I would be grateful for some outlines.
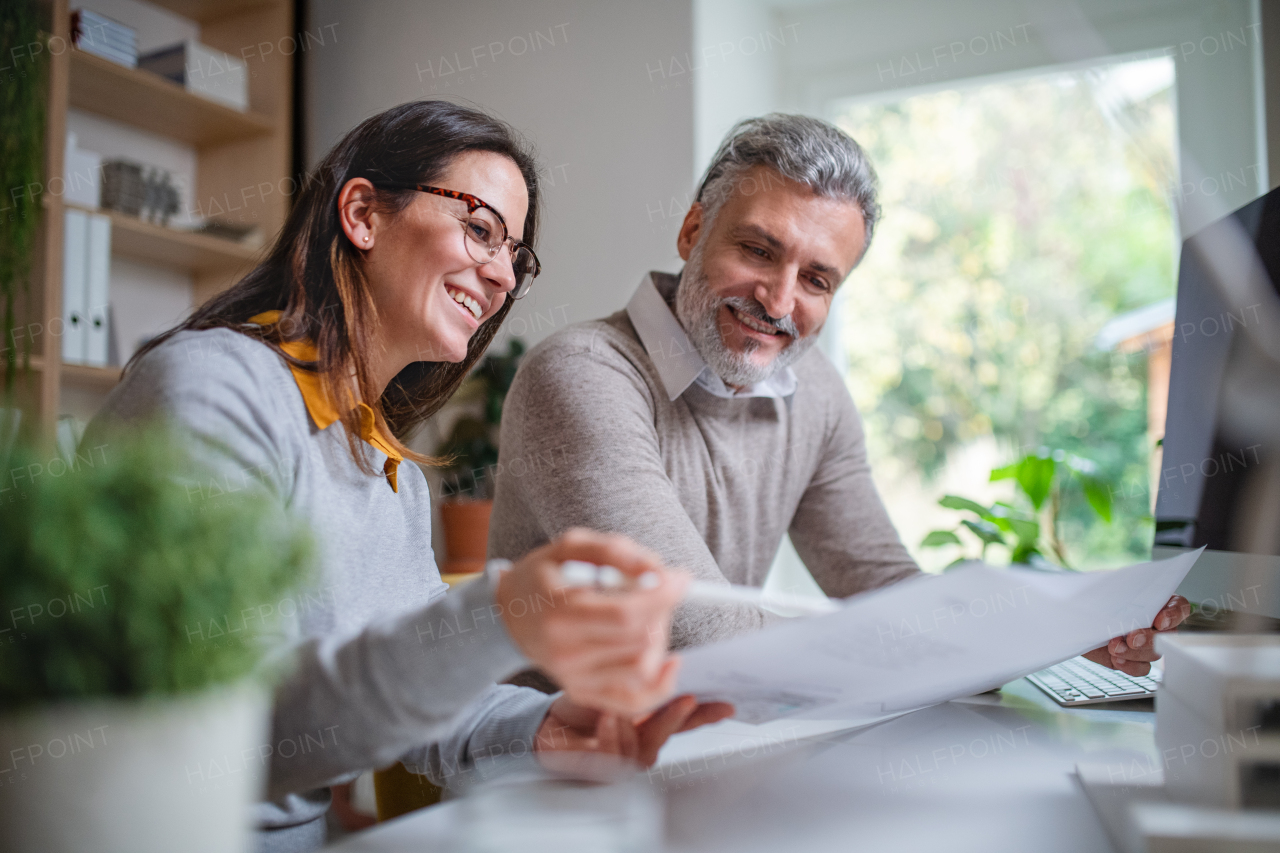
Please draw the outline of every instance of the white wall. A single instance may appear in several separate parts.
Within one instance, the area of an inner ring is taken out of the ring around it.
[[[914,0],[887,4],[878,0],[697,0],[698,43],[715,43],[731,37],[745,25],[756,27],[765,19],[775,31],[784,26],[795,35],[770,56],[776,75],[767,89],[749,75],[704,75],[698,85],[696,131],[700,167],[711,153],[702,142],[720,137],[737,118],[775,108],[829,117],[835,101],[852,98],[903,98],[918,91],[945,88],[988,77],[1020,74],[1056,66],[1089,64],[1107,57],[1166,52],[1175,57],[1182,180],[1191,189],[1179,200],[1182,231],[1186,235],[1268,190],[1261,78],[1261,31],[1256,0]],[[703,104],[720,104],[720,109],[701,109]]]
[[[343,0],[311,0],[309,28],[333,26],[336,42],[307,54],[307,146],[311,165],[360,120],[394,105],[415,99],[445,98],[470,102],[512,123],[535,143],[546,172],[546,218],[538,253],[545,271],[512,314],[504,331],[534,343],[565,324],[607,315],[623,307],[645,270],[678,268],[669,200],[686,196],[693,168],[692,84],[687,77],[667,75],[672,59],[690,52],[691,0],[598,3],[590,0],[485,0],[469,3],[426,3],[397,0],[358,4]]]

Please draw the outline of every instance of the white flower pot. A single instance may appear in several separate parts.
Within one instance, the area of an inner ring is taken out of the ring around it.
[[[0,718],[0,851],[19,853],[151,853],[198,852],[238,853],[252,849],[251,804],[262,797],[267,759],[269,696],[258,687],[240,686],[181,697],[127,700],[109,699],[53,705]]]

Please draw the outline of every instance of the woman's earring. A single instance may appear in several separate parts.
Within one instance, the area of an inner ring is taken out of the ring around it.
[[[364,238],[364,243],[368,244],[367,243],[369,242],[370,238],[367,234]]]

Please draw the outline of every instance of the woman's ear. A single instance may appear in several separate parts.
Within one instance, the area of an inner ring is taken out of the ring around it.
[[[376,217],[373,205],[375,190],[371,182],[364,178],[352,178],[342,188],[338,197],[338,209],[340,225],[344,233],[354,246],[363,250],[372,249],[376,236],[375,231]]]

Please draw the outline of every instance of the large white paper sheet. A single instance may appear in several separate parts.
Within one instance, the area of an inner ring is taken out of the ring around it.
[[[704,699],[734,702],[739,721],[758,722],[792,716],[802,718],[871,718],[917,708],[988,690],[1105,644],[1110,638],[1147,626],[1168,601],[1203,549],[1168,559],[1113,570],[1082,573],[1052,573],[977,565],[934,576],[924,576],[850,598],[838,614],[795,620],[684,653],[679,690]]]

